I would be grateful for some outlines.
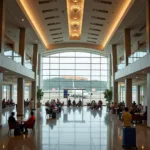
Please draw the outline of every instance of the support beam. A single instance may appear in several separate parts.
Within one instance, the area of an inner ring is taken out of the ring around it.
[[[115,82],[115,74],[117,70],[117,45],[112,45],[112,56],[111,61],[112,59],[112,68],[113,82],[113,102],[119,103],[118,102],[118,82]]]
[[[126,106],[130,109],[132,105],[132,79],[125,79],[125,94]]]
[[[136,90],[136,95],[137,103],[140,104],[141,103],[140,100],[140,85],[137,85]]]
[[[31,95],[31,97],[34,101],[34,109],[38,108],[37,107],[37,92],[36,81],[32,81],[31,90],[32,90]]]
[[[24,65],[25,61],[25,49],[26,35],[26,29],[24,28],[20,28],[19,42],[19,53],[22,58],[22,65]]]
[[[146,0],[146,42],[147,46],[146,44],[147,50],[147,52],[150,53],[150,0]]]
[[[147,52],[150,53],[150,0],[146,0],[146,44]],[[149,128],[150,126],[150,91],[149,93],[150,89],[150,73],[148,73],[147,76],[147,95],[146,93],[147,97],[147,124]]]
[[[124,54],[125,66],[128,66],[129,62],[128,63],[128,58],[131,54],[131,40],[130,33],[130,29],[127,29],[127,27],[124,31],[124,37],[125,35],[124,39],[125,37],[124,41],[125,49]]]
[[[4,42],[5,28],[5,14],[6,6],[5,8],[6,0],[0,0],[0,53],[3,53],[4,51]]]
[[[148,73],[147,76],[147,124],[149,128],[150,126],[150,91],[149,93],[150,89],[150,73]]]
[[[24,116],[24,79],[22,78],[18,78],[17,81],[17,116]]]
[[[38,55],[38,46],[39,45],[35,44],[33,46],[33,61],[32,65],[33,63],[32,71],[36,73],[34,74],[36,74],[38,63],[37,65],[37,61],[38,57],[37,59]]]
[[[37,105],[37,82],[36,84],[37,80],[37,65],[38,67],[37,61],[38,57],[37,59],[38,55],[38,46],[39,45],[35,44],[33,46],[33,68],[32,69],[35,74],[35,78],[33,82],[32,80],[31,91],[32,89],[31,96],[33,98],[34,102],[34,109],[36,109]]]

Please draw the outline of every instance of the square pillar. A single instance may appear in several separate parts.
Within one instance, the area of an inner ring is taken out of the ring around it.
[[[5,14],[6,8],[5,10],[6,6],[5,8],[6,0],[0,0],[0,53],[3,53],[4,51],[4,45],[5,31]]]
[[[113,86],[114,84],[113,91],[113,98],[114,104],[115,102],[118,103],[118,82],[114,82]]]
[[[37,92],[36,81],[32,81],[31,90],[31,98],[33,98],[34,102],[34,109],[36,109],[37,105]]]
[[[150,73],[148,73],[147,76],[147,126],[150,127],[150,91],[149,93],[150,89]]]
[[[146,45],[147,49],[147,52],[150,53],[150,0],[146,0],[146,41],[147,47]]]
[[[140,104],[141,103],[140,100],[140,85],[137,85],[136,88],[136,95],[137,103]]]
[[[132,79],[125,79],[125,96],[126,106],[130,109],[132,105]]]
[[[19,41],[19,53],[22,59],[21,60],[21,64],[24,65],[25,61],[25,50],[26,36],[26,29],[24,28],[20,28]]]
[[[119,103],[118,102],[118,82],[115,81],[115,74],[117,70],[117,45],[112,45],[112,55],[111,53],[112,59],[111,57],[112,63],[112,68],[113,82],[113,102]]]
[[[124,31],[124,41],[125,49],[124,54],[125,66],[128,66],[128,58],[131,54],[131,40],[130,33],[130,29],[127,29],[127,27]]]
[[[17,116],[24,116],[24,79],[22,78],[18,78],[17,81]]]

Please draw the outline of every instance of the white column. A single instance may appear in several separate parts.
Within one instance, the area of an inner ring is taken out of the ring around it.
[[[14,101],[14,85],[12,84],[10,84],[10,99],[13,99]]]
[[[147,124],[149,128],[150,126],[150,73],[148,73],[147,76]]]

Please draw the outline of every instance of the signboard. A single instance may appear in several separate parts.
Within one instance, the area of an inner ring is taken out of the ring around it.
[[[64,89],[64,98],[67,98],[68,96],[68,90]]]

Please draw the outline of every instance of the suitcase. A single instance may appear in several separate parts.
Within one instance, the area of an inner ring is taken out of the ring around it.
[[[56,119],[56,112],[53,112],[52,115],[52,119]]]
[[[130,148],[134,149],[138,149],[136,147],[136,129],[131,127],[123,127],[123,132],[122,147],[125,148],[129,148],[130,150]]]
[[[122,118],[122,112],[120,112],[119,115],[119,119],[121,122]]]
[[[20,127],[16,127],[14,130],[14,136],[16,136],[21,135],[21,131]]]

